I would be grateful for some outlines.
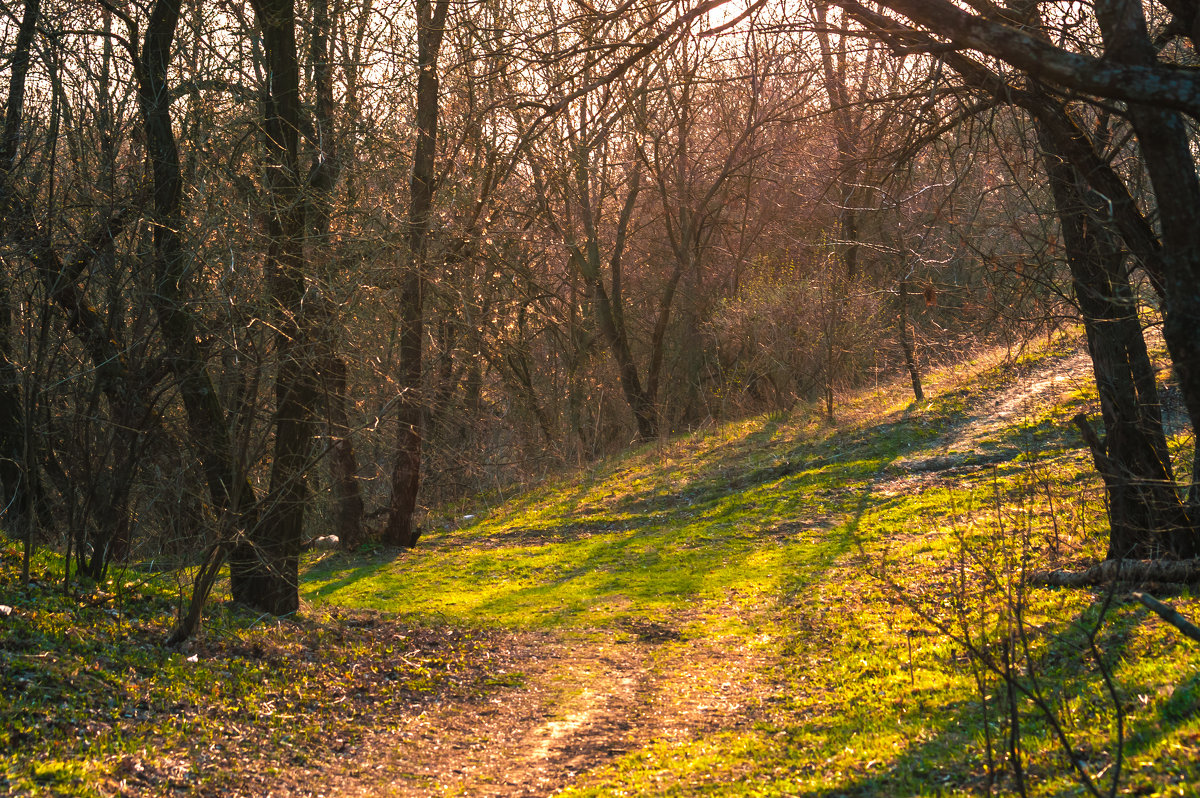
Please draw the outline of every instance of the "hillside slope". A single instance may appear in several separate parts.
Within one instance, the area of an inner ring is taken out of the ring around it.
[[[1078,565],[1104,554],[1103,492],[1067,420],[1093,403],[1088,364],[1075,341],[1061,338],[1016,357],[996,351],[927,376],[930,401],[915,406],[899,384],[842,398],[836,425],[805,408],[699,430],[549,481],[506,499],[481,500],[432,518],[417,550],[319,555],[305,568],[303,612],[275,621],[219,599],[211,608],[201,637],[182,652],[161,646],[184,582],[150,569],[124,569],[106,583],[61,591],[62,561],[49,551],[38,556],[30,585],[19,580],[20,546],[0,540],[0,691],[1,795],[394,796],[779,796],[1029,794],[1115,794],[1200,795],[1200,650],[1121,592],[1036,589],[1025,578],[1029,569]],[[1187,587],[1159,593],[1188,617],[1200,617],[1200,604]],[[1190,441],[1173,442],[1186,460]]]
[[[412,613],[450,623],[507,629],[526,653],[515,662],[521,683],[486,701],[451,705],[363,748],[382,769],[364,784],[336,777],[334,790],[372,792],[383,782],[397,795],[643,795],[950,794],[1015,788],[1013,760],[1032,794],[1074,793],[1085,778],[1110,779],[1117,765],[1114,707],[1081,636],[1100,615],[1101,593],[1016,589],[1032,648],[1028,658],[1011,656],[1044,684],[1050,713],[1088,776],[1073,768],[1033,701],[1018,702],[1018,751],[1013,754],[1002,680],[983,672],[953,633],[978,615],[980,639],[1015,615],[997,596],[1020,582],[1020,557],[1039,566],[1089,559],[1104,551],[1100,486],[1065,422],[1090,401],[1089,363],[1069,341],[1061,341],[1037,354],[1006,362],[996,354],[931,377],[933,401],[912,407],[897,387],[850,397],[836,426],[806,412],[750,419],[652,446],[490,507],[471,508],[437,521],[418,550],[364,558],[330,557],[314,565],[305,579],[311,602]],[[1121,786],[1142,794],[1195,794],[1200,778],[1197,657],[1176,635],[1119,595],[1097,638],[1104,663],[1113,669],[1124,718]],[[1185,613],[1198,605],[1180,596]]]

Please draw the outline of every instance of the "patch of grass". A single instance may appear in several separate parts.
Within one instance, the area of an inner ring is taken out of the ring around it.
[[[759,708],[764,718],[752,733],[661,744],[588,776],[567,795],[980,795],[988,782],[983,694],[988,698],[995,790],[1013,791],[999,716],[1001,683],[991,675],[981,696],[963,646],[937,624],[953,628],[963,606],[998,622],[997,607],[980,604],[980,577],[1005,573],[1003,557],[1024,547],[1037,563],[1103,555],[1102,489],[1085,456],[1067,446],[1059,425],[1049,422],[1087,399],[1076,394],[997,429],[991,440],[1024,453],[987,468],[876,482],[864,494],[861,508],[833,530],[851,525],[861,547],[818,574],[793,574],[782,626],[791,630],[777,676],[777,699]],[[1098,638],[1101,654],[1116,680],[1125,726],[1124,792],[1147,795],[1196,795],[1200,778],[1200,724],[1195,651],[1172,630],[1154,622],[1138,604],[1121,599],[1107,617]],[[1097,592],[1028,589],[1024,611],[1034,646],[1032,662],[1055,718],[1066,730],[1074,750],[1100,781],[1115,765],[1115,708],[1080,631],[1095,622],[1102,596]],[[1046,717],[1028,702],[1021,703],[1023,762],[1030,795],[1070,795],[1083,791]],[[956,559],[967,556],[970,590],[956,587]],[[1195,617],[1200,603],[1185,593],[1175,603]]]
[[[855,511],[878,471],[915,446],[932,441],[963,412],[961,407],[934,403],[918,414],[901,403],[885,419],[833,427],[803,410],[790,418],[765,416],[643,447],[628,457],[610,459],[572,477],[547,482],[506,505],[466,520],[443,518],[414,551],[365,556],[327,555],[312,563],[304,575],[305,596],[314,603],[356,607],[397,607],[433,617],[518,627],[591,627],[630,614],[694,612],[725,600],[731,590],[755,593],[769,608],[795,574],[821,570],[849,552],[854,539],[833,522]]]
[[[266,624],[225,604],[215,608],[192,660],[158,646],[170,622],[171,592],[152,582],[90,608],[54,592],[53,560],[38,561],[39,583],[28,588],[15,583],[17,545],[6,543],[0,573],[0,602],[17,608],[0,633],[5,679],[0,705],[8,793],[99,794],[124,782],[144,791],[219,789],[232,762],[264,774],[319,767],[321,753],[434,698],[530,687],[524,674],[487,645],[489,629],[548,629],[577,641],[643,641],[670,652],[700,640],[766,655],[775,664],[757,677],[768,685],[733,727],[657,740],[578,777],[565,795],[765,796],[961,795],[1012,791],[1001,680],[979,672],[962,639],[965,633],[992,652],[1005,632],[1007,591],[1016,583],[1029,640],[1028,660],[1042,679],[1047,704],[1090,773],[1114,772],[1114,709],[1083,632],[1097,620],[1102,594],[1019,586],[1020,561],[1063,568],[1104,554],[1103,491],[1067,420],[1095,403],[1085,378],[977,427],[969,451],[951,451],[948,443],[989,413],[1005,387],[1074,352],[1070,341],[1054,340],[1009,359],[995,354],[927,376],[928,401],[915,405],[901,383],[843,398],[833,425],[815,407],[752,418],[659,442],[545,483],[501,505],[433,516],[417,550],[321,555],[305,564],[305,616]],[[1200,779],[1200,689],[1194,648],[1138,605],[1119,596],[1096,638],[1101,660],[1114,676],[1125,725],[1124,790],[1139,795],[1195,795]],[[1080,795],[1070,762],[1043,714],[1027,701],[1019,708],[1025,773],[1033,795]],[[1186,592],[1171,599],[1186,616],[1200,616],[1200,601]],[[1189,460],[1188,442],[1174,440],[1175,454]]]
[[[566,795],[948,795],[981,793],[988,780],[984,705],[968,655],[937,623],[954,624],[956,603],[977,601],[954,586],[957,563],[970,556],[973,584],[1018,546],[1038,563],[1063,564],[1103,554],[1103,492],[1068,420],[1095,405],[1087,374],[1053,392],[1053,402],[1027,402],[981,430],[973,442],[980,457],[946,458],[923,472],[918,466],[988,406],[989,398],[1036,369],[1072,356],[1077,342],[1058,339],[1011,360],[994,357],[928,377],[930,400],[914,406],[897,385],[846,399],[833,426],[814,409],[754,418],[651,446],[531,492],[460,529],[449,523],[422,541],[422,548],[384,563],[331,557],[313,565],[306,582],[313,601],[380,607],[399,599],[413,611],[481,624],[628,630],[644,617],[685,629],[688,636],[737,636],[748,646],[755,630],[768,628],[782,644],[772,692],[754,711],[754,727],[654,743],[579,778]],[[1127,785],[1145,794],[1183,795],[1200,781],[1195,657],[1171,630],[1149,622],[1140,607],[1120,601],[1099,635],[1101,649],[1119,684],[1126,723]],[[1113,709],[1079,632],[1097,610],[1098,594],[1035,589],[1026,593],[1038,671],[1049,686],[1052,708],[1095,773],[1113,763]],[[1025,772],[1033,795],[1075,794],[1079,789],[1063,750],[1036,709],[1023,706]],[[997,710],[1000,684],[993,675],[984,681],[996,790],[1012,790]],[[718,608],[735,595],[745,612],[731,614]],[[980,616],[998,619],[998,606],[979,604]],[[1185,596],[1179,606],[1193,614],[1199,605]]]
[[[3,538],[0,542],[0,603],[12,608],[0,625],[0,795],[108,795],[121,790],[143,793],[219,793],[223,786],[269,770],[302,768],[332,750],[348,750],[365,731],[390,723],[436,699],[477,694],[520,681],[520,675],[506,671],[479,635],[377,613],[315,612],[288,620],[267,620],[222,603],[210,608],[203,635],[183,653],[162,646],[173,619],[173,602],[167,586],[153,579],[110,582],[64,596],[60,580],[62,563],[51,555],[38,555],[31,584],[20,583],[20,545]]]

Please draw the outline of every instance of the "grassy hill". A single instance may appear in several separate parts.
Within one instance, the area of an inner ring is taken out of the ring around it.
[[[127,664],[122,641],[166,629],[165,592],[125,602],[127,633],[69,630],[89,619],[14,584],[15,546],[6,544],[0,602],[17,608],[0,638],[7,673],[24,673],[18,689],[7,675],[2,702],[9,789],[107,793],[279,791],[283,794],[516,795],[812,795],[1086,794],[1088,780],[1104,794],[1115,775],[1120,794],[1200,795],[1200,650],[1119,591],[1039,589],[1026,579],[1033,570],[1089,561],[1104,554],[1103,492],[1067,420],[1092,401],[1088,366],[1074,342],[1062,338],[1015,358],[998,351],[928,376],[930,401],[914,406],[900,384],[843,398],[835,424],[806,407],[696,431],[537,485],[512,497],[483,497],[431,516],[418,549],[316,556],[304,574],[305,611],[296,620],[269,622],[221,604],[191,656],[142,648],[144,664]],[[42,731],[69,694],[87,708],[56,731]],[[1200,601],[1176,588],[1164,596],[1189,617],[1200,615]],[[53,680],[34,666],[44,650],[70,675]],[[105,658],[96,676],[78,680],[94,648]],[[99,696],[106,688],[124,696],[110,713]],[[80,741],[70,728],[96,723],[94,736]],[[227,772],[231,761],[246,761],[240,776]]]

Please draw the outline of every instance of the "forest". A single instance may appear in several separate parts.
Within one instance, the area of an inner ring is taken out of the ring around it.
[[[1200,1],[1168,0],[0,0],[5,109],[0,144],[0,795],[1200,795],[1200,599],[1200,200]]]

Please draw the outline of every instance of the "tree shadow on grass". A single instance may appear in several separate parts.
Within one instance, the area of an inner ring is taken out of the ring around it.
[[[397,550],[385,555],[377,552],[369,554],[339,554],[321,559],[301,572],[302,581],[319,581],[333,574],[339,574],[337,578],[309,592],[306,597],[312,600],[320,600],[336,592],[341,589],[378,574],[401,556],[402,552]]]
[[[571,522],[523,532],[464,537],[449,534],[426,550],[411,553],[412,561],[393,565],[396,558],[349,561],[340,558],[305,573],[305,581],[331,580],[310,590],[311,599],[337,601],[341,598],[383,609],[397,597],[413,595],[416,603],[403,600],[407,611],[417,611],[425,598],[443,600],[481,621],[536,618],[539,624],[602,620],[615,612],[661,614],[692,606],[692,601],[720,597],[726,590],[751,586],[777,591],[781,573],[799,570],[810,572],[828,567],[847,552],[852,540],[834,526],[822,530],[820,524],[805,526],[808,536],[792,525],[778,523],[779,513],[736,495],[725,504],[715,498],[703,507],[703,518],[634,516],[620,529],[597,529]]]
[[[655,608],[701,596],[713,597],[743,581],[789,596],[851,551],[865,513],[874,505],[874,487],[880,475],[903,453],[936,437],[961,408],[952,400],[943,409],[930,402],[881,423],[840,430],[828,435],[782,438],[780,420],[767,417],[744,436],[696,454],[697,465],[682,475],[670,464],[655,470],[652,450],[635,455],[635,462],[617,461],[566,489],[542,488],[508,506],[499,521],[459,530],[431,530],[402,568],[389,567],[395,557],[335,563],[306,573],[307,581],[332,580],[311,591],[312,598],[335,601],[340,597],[382,608],[399,599],[411,610],[415,604],[398,596],[416,596],[416,605],[439,601],[480,614],[507,616],[517,607],[526,619],[539,600],[547,603],[553,619],[569,623],[605,601]]]
[[[987,777],[983,710],[978,695],[934,704],[920,712],[912,719],[897,717],[888,732],[919,739],[886,764],[867,773],[854,773],[833,787],[787,792],[792,795],[828,798],[848,796],[933,795],[955,790],[985,793]],[[1090,656],[1081,624],[1092,624],[1104,598],[1098,598],[1047,636],[1038,667],[1047,702],[1066,731],[1075,753],[1095,773],[1110,772],[1117,744],[1114,735],[1094,732],[1098,727],[1112,728],[1116,712]],[[1188,729],[1200,712],[1200,675],[1194,673],[1173,688],[1170,695],[1156,706],[1138,711],[1133,705],[1132,696],[1161,693],[1163,685],[1118,675],[1118,695],[1127,708],[1122,786],[1139,794],[1173,784],[1193,786],[1200,773],[1195,750],[1180,757],[1165,745],[1176,732]],[[1082,787],[1065,751],[1038,710],[1025,701],[1022,711],[1023,740],[1030,746],[1023,754],[1028,785],[1033,792],[1066,795],[1082,794]],[[1113,668],[1132,653],[1126,647],[1133,629],[1148,620],[1146,611],[1138,605],[1112,609],[1099,643],[1102,657]],[[880,718],[867,720],[861,711],[835,714],[823,731],[831,750],[851,743],[867,722],[877,726],[890,723]],[[997,777],[994,787],[1004,794],[1015,789],[1001,763],[1005,742],[993,724]],[[1145,762],[1157,755],[1155,769],[1133,774],[1132,762]],[[811,771],[811,760],[797,764],[784,750],[782,765]],[[996,703],[989,710],[989,718],[994,725],[1003,709]],[[789,731],[794,738],[808,736],[803,724]],[[1073,702],[1077,704],[1075,718],[1062,708]],[[1096,784],[1103,792],[1108,783],[1101,777]],[[1200,748],[1200,735],[1195,735],[1192,746]],[[993,695],[1001,694],[1003,688],[994,684]]]

